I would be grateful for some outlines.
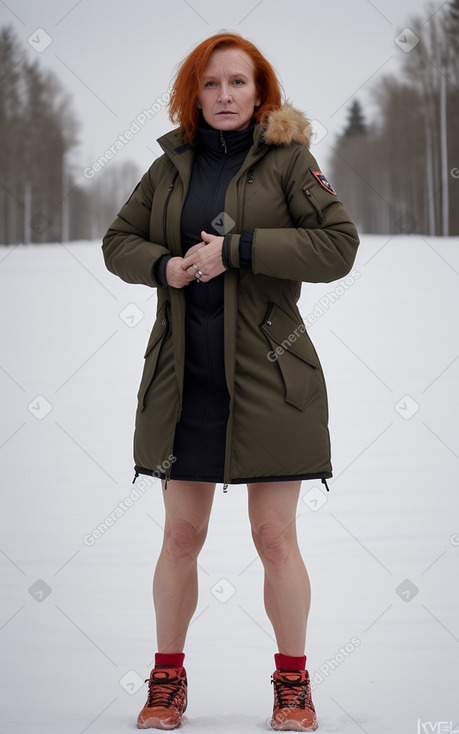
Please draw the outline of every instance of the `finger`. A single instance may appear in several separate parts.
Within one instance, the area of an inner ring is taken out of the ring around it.
[[[201,231],[201,236],[205,244],[209,243],[214,237],[214,235],[210,234],[209,234],[205,231]]]
[[[194,257],[192,255],[188,257],[187,257],[182,260],[181,266],[183,270],[189,270],[193,265],[194,261]]]
[[[198,251],[203,247],[205,246],[205,242],[199,242],[188,249],[184,255],[184,258],[187,258],[194,254]]]
[[[196,255],[185,256],[182,262],[182,269],[186,270],[191,267],[195,264],[197,264],[196,259]],[[199,264],[198,267],[199,269]]]

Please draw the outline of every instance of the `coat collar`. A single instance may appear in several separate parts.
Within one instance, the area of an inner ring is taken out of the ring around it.
[[[208,126],[198,128],[197,141],[203,149],[210,153],[219,156],[224,153],[230,155],[237,154],[241,151],[249,149],[253,143],[253,137],[254,127],[249,127],[243,130],[220,131]]]
[[[310,147],[312,134],[311,124],[304,114],[289,103],[284,103],[281,107],[269,113],[264,123],[256,125],[254,129],[254,143],[256,148],[266,145],[285,146],[295,143]],[[178,128],[162,136],[158,141],[164,152],[173,157],[193,148],[192,144],[182,141]]]

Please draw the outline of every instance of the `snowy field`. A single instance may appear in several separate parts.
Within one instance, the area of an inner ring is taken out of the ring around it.
[[[136,717],[146,698],[146,685],[156,646],[151,591],[152,571],[161,544],[163,515],[160,483],[140,480],[133,486],[131,446],[136,396],[145,347],[155,310],[155,292],[143,286],[129,286],[106,271],[98,241],[64,245],[0,247],[1,341],[0,378],[2,401],[0,436],[1,515],[0,734],[104,734],[136,730]],[[442,734],[459,731],[459,432],[458,428],[459,340],[459,239],[366,236],[351,275],[339,283],[304,286],[300,307],[321,359],[328,384],[334,472],[327,497],[314,482],[303,482],[298,512],[299,539],[314,589],[306,650],[321,733]],[[200,602],[185,646],[190,699],[184,730],[190,734],[263,733],[272,707],[273,635],[262,605],[262,568],[250,539],[244,486],[230,486],[226,495],[218,484],[208,540],[200,558]]]

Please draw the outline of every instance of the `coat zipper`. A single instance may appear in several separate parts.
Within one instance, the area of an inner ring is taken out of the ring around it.
[[[225,140],[222,131],[220,131],[220,137],[221,145],[223,149],[225,156],[227,153],[227,148]],[[224,483],[223,488],[223,493],[227,493],[228,485],[227,483]],[[225,159],[224,159],[222,168],[220,172],[220,174],[224,167]]]
[[[220,135],[221,145],[225,154],[221,161],[219,168],[217,177],[215,183],[213,194],[210,199],[208,203],[207,209],[207,213],[209,216],[213,209],[214,199],[217,192],[221,177],[223,172],[225,168],[227,157],[226,159],[227,150],[226,143],[223,136],[222,131],[220,131]]]
[[[254,167],[252,166],[246,170],[245,176],[241,177],[240,181],[243,185],[237,187],[237,223],[238,231],[242,231],[243,227],[245,203],[245,186],[248,184],[253,184],[254,180],[253,176],[254,172]],[[228,420],[228,424],[231,420],[230,428],[230,432],[232,436],[233,424],[233,414],[234,406],[230,409],[230,414]],[[228,488],[228,484],[226,481],[223,485],[223,493],[227,493]],[[227,464],[226,450],[225,453],[225,469]],[[222,133],[220,138],[223,138]]]
[[[173,178],[172,183],[169,184],[168,189],[168,193],[164,204],[163,213],[163,246],[168,248],[167,235],[167,213],[169,201],[175,186],[175,182],[180,172],[176,171]],[[171,469],[169,467],[166,471],[165,479],[164,490],[167,490],[167,485],[170,478]],[[180,406],[179,408],[179,415],[176,422],[177,423],[180,416]],[[134,482],[136,478],[135,476]]]

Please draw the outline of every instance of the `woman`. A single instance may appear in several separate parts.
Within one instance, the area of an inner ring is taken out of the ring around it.
[[[138,717],[138,728],[177,728],[187,703],[187,684],[183,652],[187,630],[197,604],[197,557],[205,540],[216,482],[247,484],[250,521],[254,542],[264,567],[266,611],[274,629],[279,652],[275,654],[273,729],[305,731],[317,729],[304,648],[310,597],[309,579],[296,541],[295,514],[302,479],[331,477],[326,390],[321,367],[297,307],[302,282],[328,282],[345,276],[352,267],[358,244],[356,229],[308,149],[311,128],[302,113],[281,102],[280,86],[272,67],[252,43],[235,34],[222,33],[203,41],[181,64],[171,93],[170,116],[180,127],[157,140],[164,152],[146,173],[104,238],[103,249],[107,268],[126,281],[157,287],[157,316],[145,355],[145,365],[139,391],[134,448],[136,472],[162,477],[166,519],[163,545],[156,568],[153,585],[158,651],[150,678],[148,701]]]

